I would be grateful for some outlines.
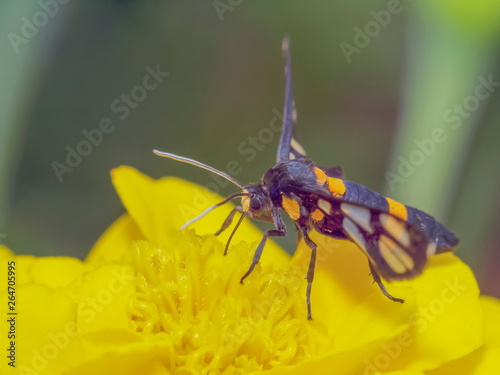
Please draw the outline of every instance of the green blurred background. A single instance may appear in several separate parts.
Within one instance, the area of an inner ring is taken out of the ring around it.
[[[260,150],[250,154],[249,137],[269,135],[270,122],[283,104],[284,85],[281,39],[288,34],[291,39],[294,89],[298,112],[297,135],[310,157],[322,166],[344,165],[348,178],[435,215],[463,239],[457,253],[472,266],[485,293],[500,296],[499,208],[500,112],[496,80],[500,81],[497,53],[500,42],[500,4],[499,0],[462,1],[440,0],[359,2],[231,0],[185,1],[113,1],[44,0],[0,3],[0,240],[20,254],[85,256],[96,239],[124,211],[111,185],[108,172],[119,164],[131,165],[156,178],[166,175],[180,176],[204,185],[214,180],[205,171],[154,156],[150,150],[157,148],[188,156],[222,169],[233,159],[242,167],[237,177],[242,183],[255,182],[273,164],[278,136],[258,141]],[[74,149],[106,117],[113,121],[114,129],[71,171],[58,178],[52,163],[66,164],[67,147]],[[114,102],[133,92],[148,95],[122,119]],[[140,89],[148,67],[170,73],[153,90]],[[441,134],[433,148],[427,141],[437,130]],[[281,244],[293,250],[293,234]],[[234,193],[234,187],[224,187],[221,194]],[[427,144],[426,155],[417,144]],[[387,175],[393,172],[391,189]]]

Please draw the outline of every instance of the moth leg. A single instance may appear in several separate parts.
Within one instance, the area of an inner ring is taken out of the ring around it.
[[[312,320],[311,303],[310,299],[311,295],[312,282],[314,278],[316,258],[317,249],[317,245],[310,239],[306,230],[304,230],[303,233],[305,242],[311,249],[311,256],[308,269],[307,275],[306,277],[308,285],[307,284],[306,296],[307,312],[308,320]]]
[[[224,256],[226,256],[229,248],[230,242],[231,244],[232,239],[236,232],[246,215],[246,212],[243,212],[240,218],[237,223],[233,229],[233,230],[228,238],[225,248],[224,252]]]
[[[243,210],[241,206],[237,206],[232,210],[226,218],[221,227],[214,235],[217,236],[219,235],[226,229],[230,226],[237,211],[238,212],[243,213]]]
[[[286,228],[284,223],[281,217],[278,209],[274,208],[272,210],[272,215],[273,219],[276,229],[266,231],[254,254],[251,265],[247,271],[240,280],[240,283],[243,283],[244,279],[249,276],[255,267],[258,263],[260,259],[266,242],[269,237],[284,236],[286,235]]]
[[[404,300],[399,298],[394,297],[390,294],[389,293],[384,285],[381,280],[380,276],[376,270],[373,266],[369,260],[369,265],[370,271],[375,283],[377,283],[377,284],[384,295],[391,300],[395,302],[404,303]]]
[[[295,221],[296,226],[298,230],[298,240],[300,240],[299,234],[301,234],[304,239],[306,243],[311,249],[311,256],[308,268],[306,279],[308,283],[306,291],[306,298],[307,312],[308,320],[312,320],[312,314],[311,303],[310,299],[311,295],[312,283],[314,278],[316,258],[317,250],[317,246],[310,238],[308,234],[309,230],[305,223],[300,220],[308,215],[306,208],[303,206],[302,201],[298,196],[291,192],[291,197],[298,202],[300,209],[300,217],[299,221]]]

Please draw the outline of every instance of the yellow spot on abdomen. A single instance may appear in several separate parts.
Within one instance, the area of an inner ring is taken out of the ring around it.
[[[407,211],[406,206],[401,203],[400,203],[389,198],[385,198],[388,203],[389,209],[389,213],[402,219],[406,221],[407,219]]]
[[[322,186],[327,182],[328,178],[326,174],[319,168],[315,167],[314,170],[315,175],[316,173],[317,179],[317,184]]]
[[[327,178],[329,191],[336,197],[338,198],[345,194],[346,190],[346,188],[343,180],[342,179],[334,178]]]
[[[300,216],[300,207],[297,201],[294,200],[283,195],[282,198],[282,207],[285,212],[289,215],[292,220],[298,220]]]
[[[312,220],[317,222],[322,220],[324,218],[324,214],[321,210],[317,209],[311,213],[311,218],[314,219]]]

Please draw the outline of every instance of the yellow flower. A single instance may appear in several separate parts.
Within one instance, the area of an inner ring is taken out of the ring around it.
[[[85,261],[62,257],[39,258],[14,254],[4,247],[0,248],[0,280],[8,280],[8,262],[15,262],[15,324],[9,323],[7,312],[1,320],[0,330],[3,334],[2,349],[14,357],[2,359],[0,374],[240,374],[264,372],[268,374],[434,374],[498,374],[500,369],[497,359],[500,352],[500,301],[480,296],[475,279],[468,267],[452,254],[435,255],[424,275],[413,280],[388,284],[391,294],[407,299],[404,305],[389,302],[372,283],[365,256],[353,244],[316,235],[314,239],[320,247],[312,295],[313,321],[307,321],[305,299],[305,272],[310,250],[302,243],[291,258],[272,241],[267,244],[261,262],[242,285],[238,281],[247,269],[257,242],[262,235],[247,219],[241,226],[226,257],[222,254],[228,232],[217,238],[212,235],[220,226],[231,207],[223,206],[181,233],[177,229],[186,221],[221,198],[193,184],[174,178],[166,178],[156,181],[129,167],[120,167],[112,172],[113,182],[128,213],[116,221],[97,242]],[[5,288],[0,295],[5,307],[11,294]],[[15,339],[6,338],[13,328]]]

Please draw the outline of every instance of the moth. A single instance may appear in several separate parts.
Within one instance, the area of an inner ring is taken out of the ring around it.
[[[312,320],[311,291],[314,275],[317,251],[317,245],[310,237],[311,230],[315,230],[323,235],[354,242],[367,257],[370,273],[383,294],[392,301],[403,303],[403,299],[392,296],[384,286],[381,277],[388,281],[413,278],[422,272],[429,257],[440,253],[452,251],[459,241],[455,234],[446,228],[433,217],[417,209],[382,196],[362,185],[344,179],[342,167],[321,168],[308,158],[303,148],[294,137],[294,126],[297,118],[293,96],[291,64],[289,41],[286,37],[281,44],[285,61],[285,97],[283,121],[275,165],[264,174],[260,183],[249,184],[244,186],[230,175],[197,161],[170,153],[154,150],[155,154],[200,167],[225,178],[240,188],[242,192],[231,195],[221,202],[207,209],[195,218],[186,223],[181,229],[198,220],[214,209],[236,198],[241,198],[241,204],[231,211],[216,236],[230,226],[236,213],[241,215],[228,240],[224,253],[226,254],[232,237],[246,216],[273,224],[275,228],[266,231],[256,249],[247,272],[241,278],[241,283],[250,275],[259,261],[268,238],[287,235],[287,231],[281,215],[283,210],[293,220],[299,235],[312,250],[307,273],[306,303],[308,320]]]

